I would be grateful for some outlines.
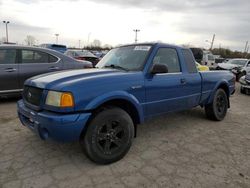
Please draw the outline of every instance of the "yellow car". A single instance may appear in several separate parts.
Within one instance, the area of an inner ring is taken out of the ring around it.
[[[204,65],[200,65],[200,64],[196,62],[196,66],[199,72],[200,71],[209,71],[209,67]]]

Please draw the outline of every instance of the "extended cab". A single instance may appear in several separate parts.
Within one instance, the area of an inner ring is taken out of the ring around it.
[[[87,155],[92,161],[103,164],[111,163],[120,159],[126,154],[130,147],[134,136],[135,136],[137,124],[141,124],[146,120],[156,116],[170,112],[190,109],[197,106],[205,107],[206,116],[210,119],[219,121],[224,118],[230,105],[229,98],[235,89],[235,77],[230,71],[216,71],[198,72],[195,64],[195,60],[190,49],[161,43],[147,43],[143,44],[135,44],[118,47],[112,50],[97,64],[96,69],[91,69],[64,71],[37,76],[27,80],[24,87],[23,99],[18,102],[18,112],[21,123],[35,132],[43,139],[53,139],[59,141],[74,141],[79,140]]]

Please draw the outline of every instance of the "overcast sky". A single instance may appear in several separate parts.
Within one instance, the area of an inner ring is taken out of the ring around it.
[[[37,0],[0,0],[0,15],[1,21],[5,20],[10,21],[9,27],[9,41],[13,42],[24,43],[25,36],[30,35],[35,37],[38,43],[55,43],[56,40],[55,33],[59,33],[59,43],[78,47],[80,39],[82,45],[86,45],[89,38],[89,43],[98,38],[104,44],[109,44],[113,45],[129,43],[133,43],[135,36],[133,29],[140,29],[138,36],[138,42],[155,41],[178,44],[188,44],[194,46],[209,48],[210,44],[206,40],[211,41],[213,34],[216,34],[214,47],[226,47],[235,50],[244,50],[245,41],[250,41],[250,0],[208,0],[206,1],[196,0],[93,0]],[[5,36],[5,25],[1,22],[0,27],[0,39]]]

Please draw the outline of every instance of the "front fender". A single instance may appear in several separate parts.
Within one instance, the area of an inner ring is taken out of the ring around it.
[[[106,102],[117,99],[120,99],[125,100],[129,102],[136,108],[139,115],[140,122],[143,122],[144,117],[143,114],[143,109],[140,103],[136,97],[129,93],[124,91],[116,91],[112,92],[106,93],[93,99],[93,100],[88,103],[84,109],[84,110],[89,111],[87,110],[92,110],[97,108]]]

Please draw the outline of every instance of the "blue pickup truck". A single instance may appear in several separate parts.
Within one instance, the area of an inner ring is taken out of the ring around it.
[[[146,43],[142,44],[135,44],[118,47],[110,51],[97,65],[95,69],[91,69],[64,71],[37,76],[27,80],[25,83],[23,93],[23,99],[18,102],[18,112],[19,118],[22,124],[34,131],[44,140],[49,139],[60,141],[79,141],[88,157],[94,162],[102,164],[106,164],[114,162],[122,158],[128,151],[136,134],[137,126],[147,120],[156,116],[170,112],[190,109],[197,106],[204,107],[206,115],[210,119],[220,121],[224,118],[230,105],[229,98],[233,93],[235,89],[235,77],[230,71],[216,71],[198,72],[196,68],[194,57],[189,49],[177,46],[159,43]]]

